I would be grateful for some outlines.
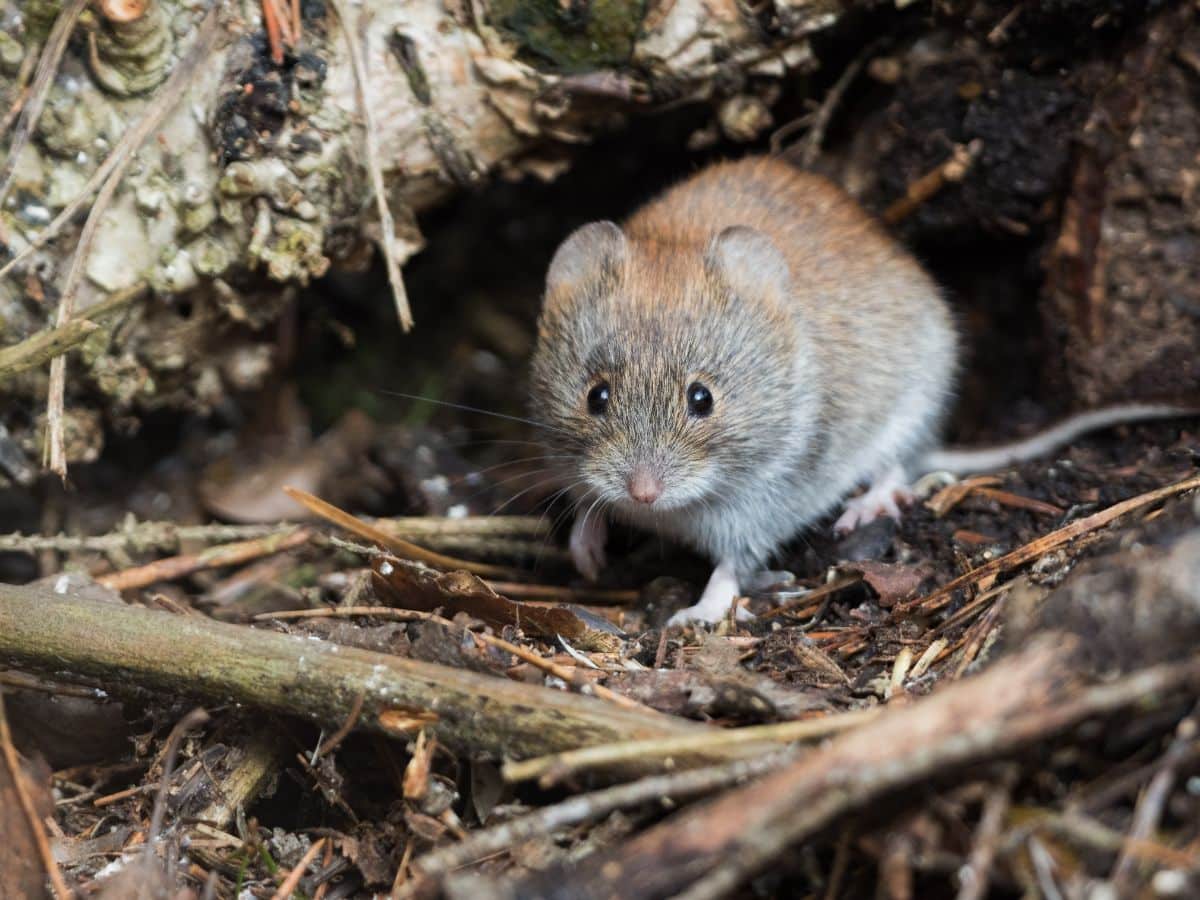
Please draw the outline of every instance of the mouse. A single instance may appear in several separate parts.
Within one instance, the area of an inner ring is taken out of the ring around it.
[[[622,223],[592,222],[573,231],[558,247],[548,267],[531,366],[530,408],[576,512],[568,543],[577,571],[592,581],[606,565],[604,549],[610,517],[693,548],[713,560],[714,569],[697,603],[674,614],[667,626],[714,623],[728,615],[743,587],[782,545],[840,509],[834,528],[846,532],[883,515],[900,518],[914,477],[935,470],[959,474],[989,470],[1047,453],[1087,431],[1122,423],[1190,412],[1170,405],[1128,404],[1078,415],[1033,438],[998,447],[949,451],[940,445],[939,434],[954,397],[962,348],[952,311],[939,285],[883,227],[836,184],[781,159],[761,156],[712,164],[653,198]]]

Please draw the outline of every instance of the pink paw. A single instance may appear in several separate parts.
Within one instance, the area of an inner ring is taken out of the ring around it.
[[[846,502],[844,511],[834,524],[834,531],[839,534],[846,534],[885,515],[897,521],[901,519],[903,515],[901,504],[907,505],[913,503],[917,497],[906,487],[889,484],[880,487],[872,486],[869,490],[858,496],[850,499]]]
[[[607,523],[601,516],[584,516],[576,518],[569,539],[569,550],[574,564],[578,572],[590,581],[595,581],[606,564],[605,545],[607,537]]]

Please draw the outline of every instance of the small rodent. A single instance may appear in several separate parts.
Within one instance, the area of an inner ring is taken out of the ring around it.
[[[911,477],[935,469],[978,471],[1039,455],[1091,428],[1184,412],[1170,407],[1129,405],[1073,418],[1027,442],[976,451],[937,451],[939,427],[953,398],[959,348],[952,315],[939,289],[913,258],[838,187],[781,160],[758,157],[712,165],[649,202],[625,223],[599,222],[580,227],[561,244],[550,263],[532,368],[532,408],[578,506],[569,544],[578,570],[592,579],[603,565],[607,514],[660,533],[708,554],[717,564],[698,604],[675,614],[670,624],[717,621],[727,613],[742,585],[781,545],[830,512],[861,484],[870,488],[849,501],[836,527],[845,530],[884,514],[897,516]]]

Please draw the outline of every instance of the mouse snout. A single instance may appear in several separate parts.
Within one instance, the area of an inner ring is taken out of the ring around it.
[[[627,492],[632,499],[640,503],[652,504],[662,495],[664,487],[662,479],[651,469],[645,465],[637,465],[631,471],[627,480]]]

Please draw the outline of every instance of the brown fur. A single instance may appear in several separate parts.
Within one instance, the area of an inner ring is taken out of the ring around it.
[[[586,226],[565,241],[551,266],[533,366],[533,412],[555,432],[550,442],[575,460],[566,474],[584,483],[576,492],[582,503],[597,502],[623,517],[674,536],[744,570],[762,562],[779,544],[834,507],[856,485],[909,460],[932,443],[954,379],[956,344],[950,314],[937,288],[910,257],[841,190],[780,160],[756,158],[714,165],[662,194],[633,215],[619,231],[612,223]],[[650,465],[667,485],[661,501],[649,507],[627,501],[622,482],[633,465]],[[689,416],[684,390],[693,379],[708,385],[716,401],[711,417]],[[589,415],[585,398],[590,387],[602,380],[611,383],[612,403],[604,416]]]

